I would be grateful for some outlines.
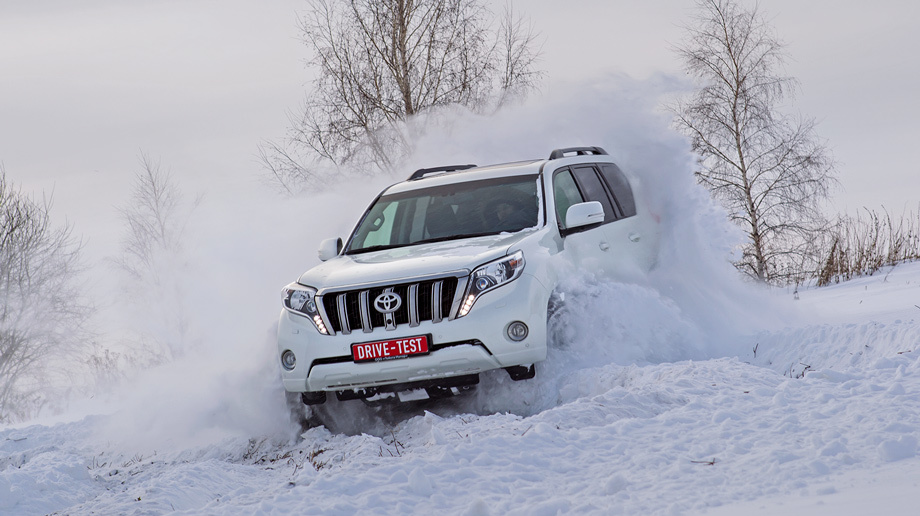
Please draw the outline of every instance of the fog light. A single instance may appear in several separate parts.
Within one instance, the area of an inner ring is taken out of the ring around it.
[[[281,357],[281,361],[283,368],[289,371],[294,369],[296,364],[296,358],[293,352],[289,350],[283,352]]]
[[[529,331],[527,326],[524,322],[516,321],[511,323],[508,327],[506,331],[508,338],[514,341],[518,342],[524,340],[528,335]]]

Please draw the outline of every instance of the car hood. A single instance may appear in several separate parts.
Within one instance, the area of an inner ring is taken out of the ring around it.
[[[402,279],[460,271],[470,271],[477,266],[506,255],[511,247],[531,234],[534,230],[526,230],[513,234],[504,234],[409,246],[353,255],[341,255],[312,268],[302,275],[298,283],[317,288],[339,287],[384,281],[398,282]]]

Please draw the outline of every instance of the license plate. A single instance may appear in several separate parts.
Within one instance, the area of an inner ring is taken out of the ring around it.
[[[353,359],[355,362],[380,361],[392,360],[406,358],[410,356],[429,354],[429,336],[424,335],[391,340],[352,344],[352,349]]]

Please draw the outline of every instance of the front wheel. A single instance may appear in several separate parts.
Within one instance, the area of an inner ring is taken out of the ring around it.
[[[513,381],[519,381],[531,379],[535,377],[535,364],[531,364],[529,367],[521,365],[517,366],[506,367],[505,370]]]
[[[326,402],[327,396],[325,391],[321,391],[317,392],[305,392],[301,393],[301,400],[304,405],[317,405],[322,404]]]
[[[552,293],[548,301],[547,308],[547,319],[546,323],[547,327],[546,337],[547,341],[547,348],[565,348],[564,322],[566,318],[565,293],[555,290]]]
[[[302,432],[323,424],[312,406],[317,405],[325,400],[325,392],[309,393],[287,392],[285,392],[286,404],[291,416],[291,421],[299,425]],[[322,398],[322,401],[317,401],[314,403],[307,403],[307,399],[315,399]]]

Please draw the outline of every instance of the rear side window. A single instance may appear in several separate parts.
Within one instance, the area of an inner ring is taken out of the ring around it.
[[[574,168],[574,174],[585,195],[587,201],[599,201],[603,207],[605,215],[604,222],[610,222],[616,219],[616,214],[605,189],[593,166],[580,166]]]
[[[558,223],[564,228],[565,226],[565,218],[568,208],[573,205],[583,202],[583,199],[574,180],[570,171],[566,169],[555,174],[553,180],[553,185],[556,211]]]
[[[627,179],[621,170],[614,164],[600,164],[601,169],[604,177],[613,194],[623,216],[628,217],[636,215],[636,207],[632,191]]]

